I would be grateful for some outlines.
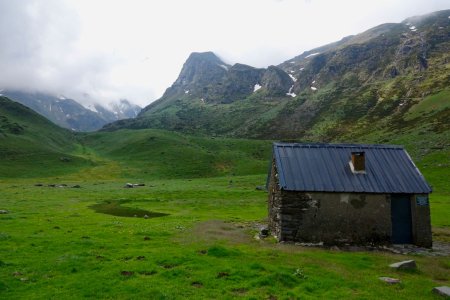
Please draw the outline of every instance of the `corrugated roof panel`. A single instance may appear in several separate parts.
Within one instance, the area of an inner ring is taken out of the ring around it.
[[[431,189],[404,149],[400,146],[380,145],[313,144],[274,143],[274,156],[278,171],[281,188],[286,190],[305,191],[340,192],[392,193],[430,193]],[[350,170],[351,152],[365,151],[365,174],[355,174]]]

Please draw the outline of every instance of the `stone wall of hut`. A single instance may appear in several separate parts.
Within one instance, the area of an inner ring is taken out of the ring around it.
[[[390,244],[392,233],[391,208],[391,199],[390,194],[342,193],[303,192],[285,191],[279,188],[278,174],[274,162],[268,187],[269,195],[269,231],[280,241],[292,241],[312,243],[318,243],[322,242],[327,245],[354,244]],[[431,234],[429,206],[416,206],[415,196],[411,194],[412,226],[413,241],[416,245],[431,247]]]

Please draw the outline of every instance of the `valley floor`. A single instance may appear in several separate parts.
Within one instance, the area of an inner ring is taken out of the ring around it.
[[[70,174],[57,177],[33,179],[7,179],[0,182],[0,208],[9,212],[0,216],[0,299],[78,299],[82,298],[131,299],[192,299],[231,298],[257,299],[439,299],[431,291],[434,286],[450,285],[450,261],[448,256],[418,255],[402,255],[384,251],[372,251],[310,248],[276,243],[273,238],[254,239],[267,214],[266,193],[254,187],[265,184],[265,174],[258,175],[164,180],[135,179],[130,183],[145,183],[144,187],[124,188],[128,180],[96,176],[93,172],[82,178]],[[431,200],[435,241],[450,243],[449,202],[447,194],[434,193]],[[418,264],[418,271],[404,272],[391,270],[388,264],[413,258]],[[401,284],[390,285],[378,280],[381,275],[401,279]],[[103,213],[96,212],[91,205],[108,203]],[[126,207],[135,209],[125,217],[106,213],[127,214]],[[151,212],[166,214],[152,218]]]

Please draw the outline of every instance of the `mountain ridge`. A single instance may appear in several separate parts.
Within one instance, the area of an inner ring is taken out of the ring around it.
[[[238,64],[224,68],[219,65],[223,62],[211,52],[194,54],[197,66],[215,64],[213,69],[188,69],[191,65],[190,59],[185,63],[179,77],[161,98],[143,109],[137,118],[123,120],[104,126],[102,130],[115,130],[121,128],[157,128],[198,134],[277,139],[298,139],[316,141],[353,141],[366,135],[378,136],[382,140],[380,132],[398,131],[402,125],[408,130],[425,126],[433,127],[433,116],[446,127],[447,108],[412,120],[404,121],[410,110],[421,102],[428,103],[428,97],[438,97],[447,103],[448,84],[450,80],[450,53],[450,9],[421,16],[411,17],[400,23],[382,24],[358,34],[346,37],[336,42],[307,51],[276,66],[270,66],[265,69]],[[213,80],[206,80],[208,72],[214,73]],[[202,65],[198,60],[204,56],[207,63]],[[196,75],[203,79],[195,81]],[[191,74],[188,81],[185,74]]]

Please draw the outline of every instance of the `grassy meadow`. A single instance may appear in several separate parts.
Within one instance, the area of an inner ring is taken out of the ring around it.
[[[121,299],[235,299],[440,299],[431,292],[432,287],[450,284],[450,257],[406,255],[375,251],[348,251],[302,247],[277,243],[271,238],[260,240],[254,238],[267,216],[266,193],[255,188],[265,184],[271,148],[269,141],[259,141],[189,136],[158,130],[123,131],[80,134],[68,152],[47,153],[43,161],[31,155],[10,156],[1,163],[0,192],[0,209],[9,210],[9,214],[0,214],[0,299],[78,299],[82,298]],[[421,157],[419,166],[434,187],[431,203],[435,240],[448,242],[450,238],[450,192],[448,184],[448,168],[434,162],[449,159],[444,152],[434,152]],[[390,270],[389,263],[414,258],[419,266],[416,272],[402,272]],[[402,284],[389,285],[380,281],[380,275],[402,279]],[[125,183],[142,183],[146,186],[124,188]],[[141,217],[143,211],[150,216],[154,213],[163,214],[152,218]]]

